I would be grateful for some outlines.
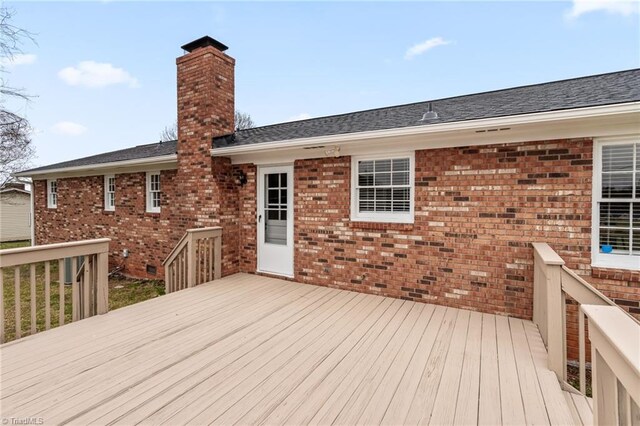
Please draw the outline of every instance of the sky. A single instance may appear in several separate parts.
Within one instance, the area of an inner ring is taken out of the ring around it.
[[[4,2],[15,11],[14,24],[33,33],[36,43],[24,42],[21,55],[1,60],[9,85],[22,88],[33,97],[28,103],[7,102],[10,107],[27,117],[34,128],[33,139],[37,155],[32,164],[38,166],[158,141],[162,130],[176,120],[176,75],[175,58],[183,54],[180,46],[207,34],[229,46],[228,54],[236,59],[236,109],[250,114],[257,125],[262,125],[453,96],[640,67],[640,1],[578,1],[500,2],[233,2]]]

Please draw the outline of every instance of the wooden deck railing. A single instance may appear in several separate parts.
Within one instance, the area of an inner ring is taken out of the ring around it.
[[[548,368],[555,372],[562,384],[566,384],[567,380],[566,300],[567,295],[578,302],[579,391],[586,394],[586,334],[584,317],[591,312],[618,312],[614,314],[606,314],[611,318],[616,318],[621,327],[626,327],[640,336],[640,323],[594,287],[566,266],[564,261],[547,243],[533,243],[534,253],[534,295],[533,320],[537,325],[548,352]],[[592,355],[594,352],[594,331],[589,326],[589,337],[592,343]],[[605,351],[620,350],[618,343],[609,341],[613,346]],[[607,339],[610,328],[603,328],[603,338]],[[635,368],[640,369],[640,358],[635,358]],[[592,379],[594,376],[594,360],[592,356]],[[590,316],[589,325],[602,319],[592,320]],[[602,394],[598,397],[603,398]]]
[[[28,296],[30,308],[30,334],[51,328],[52,319],[51,296],[52,273],[57,266],[59,302],[58,325],[64,325],[65,318],[65,258],[71,258],[71,295],[72,322],[94,315],[108,313],[108,254],[110,238],[91,240],[0,250],[0,343],[5,341],[5,325],[4,278],[6,268],[13,268],[15,328],[15,338],[22,337],[22,275],[28,267],[30,290]],[[38,289],[44,285],[44,326],[38,326]],[[77,274],[79,256],[85,259],[80,269],[81,274]],[[36,271],[43,270],[44,275],[42,284],[37,276]]]
[[[184,235],[163,263],[165,270],[165,285],[166,293],[170,293],[220,278],[221,274],[221,246],[222,228],[218,227],[188,229]]]
[[[592,389],[594,400],[594,423],[601,425],[640,425],[640,326],[635,322],[620,309],[612,306],[582,305],[580,314],[588,317],[589,332],[592,354]]]

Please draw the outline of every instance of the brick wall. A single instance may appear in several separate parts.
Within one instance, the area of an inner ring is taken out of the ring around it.
[[[110,248],[110,267],[123,266],[125,274],[137,277],[152,278],[163,278],[162,262],[181,236],[184,225],[171,207],[176,202],[175,180],[176,170],[161,171],[161,185],[163,193],[160,213],[146,213],[146,173],[116,174],[116,210],[112,212],[104,211],[104,176],[98,176],[58,179],[58,208],[52,209],[47,208],[46,181],[42,180],[34,181],[35,223],[35,236],[37,245],[106,237],[113,239]],[[146,272],[147,264],[156,267],[157,273],[153,275]],[[124,248],[129,249],[130,255],[127,260],[121,255]]]
[[[578,139],[489,146],[416,151],[415,223],[411,225],[389,225],[350,222],[350,157],[296,161],[295,166],[295,276],[298,281],[482,311],[531,318],[532,310],[533,254],[529,242],[546,241],[567,261],[567,266],[577,271],[624,307],[636,310],[640,296],[640,272],[612,272],[590,271],[591,219],[592,140]]]
[[[223,226],[222,245],[223,251],[222,274],[226,275],[238,272],[238,258],[239,234],[238,223],[239,211],[237,187],[234,181],[233,171],[229,159],[212,158],[210,154],[212,137],[234,133],[234,72],[235,60],[213,47],[207,46],[196,49],[176,60],[178,85],[177,91],[178,127],[178,169],[175,185],[180,188],[178,202],[174,207],[177,216],[183,218],[182,230],[191,227]]]

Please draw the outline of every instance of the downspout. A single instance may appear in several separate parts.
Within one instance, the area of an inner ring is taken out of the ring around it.
[[[31,246],[35,246],[35,215],[34,217],[35,209],[35,200],[34,195],[35,187],[33,179],[31,180],[30,191],[30,220],[31,242]]]

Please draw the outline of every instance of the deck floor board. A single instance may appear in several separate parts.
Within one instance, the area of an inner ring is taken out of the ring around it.
[[[48,331],[0,346],[0,410],[4,418],[42,417],[45,424],[380,424],[565,423],[574,417],[554,375],[546,367],[546,354],[536,327],[528,321],[279,280],[246,274],[239,274]]]

